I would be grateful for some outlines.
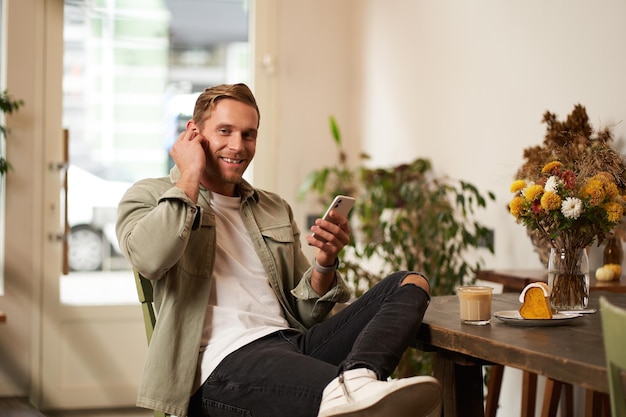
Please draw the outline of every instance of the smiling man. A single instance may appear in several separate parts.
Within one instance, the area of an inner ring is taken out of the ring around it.
[[[338,255],[351,238],[347,217],[332,211],[328,219],[317,219],[305,241],[316,249],[311,265],[300,248],[300,233],[288,203],[275,194],[252,187],[242,178],[255,153],[260,114],[251,90],[243,84],[209,87],[198,97],[192,118],[169,152],[175,163],[169,177],[143,180],[134,184],[120,201],[116,231],[123,253],[141,274],[152,281],[158,318],[148,351],[137,404],[183,417],[229,416],[282,417],[382,416],[411,417],[438,415],[442,392],[436,379],[426,376],[387,381],[405,350],[416,342],[416,334],[430,299],[428,280],[419,273],[404,271],[390,275],[337,315],[327,318],[335,303],[348,300],[350,292],[337,270]]]

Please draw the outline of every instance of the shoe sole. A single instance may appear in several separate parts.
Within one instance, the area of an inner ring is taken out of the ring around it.
[[[393,392],[376,397],[372,397],[367,401],[363,401],[353,404],[347,404],[326,410],[318,415],[318,417],[417,417],[426,416],[437,408],[441,400],[441,389],[437,380],[431,377],[421,377],[418,383],[414,382],[405,386],[398,388]]]

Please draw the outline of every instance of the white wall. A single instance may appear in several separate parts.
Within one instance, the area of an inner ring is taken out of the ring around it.
[[[523,148],[542,143],[545,129],[541,121],[544,111],[549,110],[564,118],[578,102],[585,106],[595,128],[616,124],[614,131],[619,142],[624,142],[626,127],[621,121],[626,117],[626,100],[621,96],[626,90],[626,55],[622,54],[626,33],[623,18],[626,14],[626,2],[614,0],[589,1],[575,0],[544,1],[460,0],[429,1],[395,0],[393,6],[382,0],[368,0],[365,5],[363,35],[366,51],[363,63],[363,111],[361,115],[364,145],[375,157],[375,162],[384,165],[423,156],[431,158],[437,171],[473,182],[482,190],[491,190],[497,194],[497,200],[484,216],[484,221],[495,229],[496,256],[487,259],[488,267],[541,268],[522,226],[516,224],[505,208],[510,198],[509,186],[517,169],[522,163]]]
[[[278,135],[275,144],[277,151],[275,163],[283,167],[276,184],[277,190],[293,197],[304,177],[313,169],[336,162],[336,153],[329,126],[329,116],[334,115],[340,124],[345,145],[354,150],[358,149],[360,138],[352,132],[351,127],[358,125],[360,95],[358,91],[360,70],[355,68],[360,40],[354,27],[358,24],[355,13],[355,1],[321,1],[282,1],[279,16],[279,57],[278,89],[280,99],[277,117]],[[289,199],[302,210],[304,216],[308,209],[293,198]],[[301,228],[306,229],[305,223],[301,222]]]
[[[437,172],[472,182],[484,192],[492,191],[498,196],[481,218],[495,230],[496,256],[485,256],[486,268],[541,268],[523,226],[517,225],[505,209],[510,198],[509,187],[526,147],[541,144],[546,130],[541,118],[547,109],[563,119],[578,102],[585,106],[595,128],[613,125],[620,150],[626,135],[626,102],[621,95],[626,91],[626,55],[622,53],[626,32],[626,3],[619,0],[586,1],[582,0],[529,1],[493,0],[393,0],[365,0],[361,1],[303,0],[278,2],[277,94],[276,147],[277,180],[272,184],[259,184],[276,190],[292,201],[304,229],[304,217],[312,208],[295,201],[295,189],[309,171],[336,161],[326,119],[331,114],[337,116],[353,158],[362,148],[373,157],[370,165],[385,166],[426,156],[431,159]]]
[[[344,146],[356,155],[361,146],[361,135],[356,133],[360,123],[360,87],[361,69],[357,67],[361,61],[360,16],[361,0],[328,0],[314,1],[264,0],[257,3],[257,16],[266,20],[255,22],[255,34],[263,39],[255,39],[255,89],[261,112],[261,125],[254,165],[254,182],[256,186],[277,192],[291,203],[303,234],[308,233],[306,218],[308,214],[318,215],[325,209],[312,199],[300,202],[296,197],[298,189],[309,172],[320,167],[337,163],[337,152],[329,129],[329,116],[334,115],[340,124]],[[266,59],[271,56],[271,71],[268,71]]]

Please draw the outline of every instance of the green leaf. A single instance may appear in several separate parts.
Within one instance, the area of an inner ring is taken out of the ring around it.
[[[342,143],[341,138],[341,134],[336,120],[334,116],[331,115],[329,118],[332,136],[335,142],[338,147],[341,147]]]
[[[11,97],[5,89],[0,96],[0,112],[7,114],[11,114],[19,109],[24,103],[22,100],[16,100]],[[6,173],[13,168],[10,163],[0,154],[0,177]],[[8,135],[9,131],[4,125],[0,125],[0,138],[4,138]]]

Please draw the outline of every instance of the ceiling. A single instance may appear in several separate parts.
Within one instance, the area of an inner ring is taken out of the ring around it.
[[[171,47],[178,49],[193,49],[226,42],[246,42],[248,38],[248,0],[165,0],[171,12]]]

